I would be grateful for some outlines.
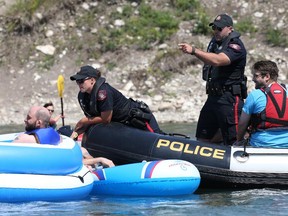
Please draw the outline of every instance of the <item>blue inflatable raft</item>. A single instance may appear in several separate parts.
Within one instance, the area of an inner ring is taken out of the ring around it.
[[[78,144],[68,137],[62,136],[62,142],[58,145],[42,145],[35,143],[11,143],[18,134],[8,134],[0,135],[0,202],[17,202],[40,201],[67,201],[84,199],[88,197],[93,187],[93,177],[88,169],[82,163],[82,153]]]
[[[91,195],[118,195],[141,196],[165,196],[186,195],[194,193],[200,185],[200,175],[198,170],[194,165],[186,161],[169,159],[171,160],[163,160],[147,162],[128,164],[105,169],[100,169],[93,172],[94,183]]]

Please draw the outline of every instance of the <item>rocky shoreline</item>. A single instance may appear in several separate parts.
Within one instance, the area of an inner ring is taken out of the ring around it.
[[[57,90],[57,79],[60,74],[65,77],[65,85],[63,98],[64,104],[65,123],[74,125],[83,115],[77,101],[78,86],[68,78],[79,70],[80,66],[88,64],[100,69],[102,74],[111,85],[118,89],[127,97],[143,101],[148,104],[160,123],[175,122],[196,122],[201,108],[206,100],[205,85],[201,73],[202,63],[193,56],[182,54],[177,48],[178,42],[187,42],[196,43],[205,50],[210,38],[199,35],[193,35],[190,30],[194,27],[192,22],[181,22],[178,32],[168,41],[156,46],[153,50],[145,51],[129,50],[124,48],[116,52],[106,53],[97,59],[88,59],[84,62],[76,64],[79,53],[67,49],[58,51],[55,55],[55,48],[50,42],[55,38],[61,38],[64,30],[73,28],[73,20],[58,16],[54,23],[47,25],[49,30],[45,31],[45,43],[37,44],[37,35],[33,35],[33,39],[28,36],[17,38],[23,44],[30,41],[35,40],[30,46],[29,61],[20,64],[12,59],[26,54],[26,49],[20,50],[16,47],[4,47],[5,35],[0,27],[1,50],[2,57],[9,58],[8,63],[0,65],[2,75],[0,89],[0,101],[2,105],[0,109],[1,120],[0,125],[22,124],[30,105],[42,105],[48,101],[52,101],[55,105],[55,115],[61,111],[60,102]],[[270,22],[279,25],[285,29],[288,25],[282,20],[287,20],[287,5],[285,1],[280,0],[270,3],[259,1],[253,1],[251,8],[247,2],[233,0],[230,7],[215,0],[202,2],[214,9],[230,12],[240,9],[239,19],[249,15],[253,18],[258,28],[263,28],[266,23],[262,22],[264,14],[271,14]],[[246,69],[245,73],[248,77],[249,90],[254,88],[250,72],[251,65],[256,61],[262,59],[267,59],[277,62],[281,75],[278,80],[283,83],[287,83],[288,71],[288,47],[271,47],[264,43],[258,38],[248,34],[241,36],[248,52]],[[167,53],[172,51],[180,54],[174,59],[169,58],[158,64],[162,71],[173,71],[170,79],[160,85],[155,77],[146,73],[156,59],[157,52]],[[55,58],[54,64],[47,70],[39,70],[37,58],[40,54]],[[92,6],[93,2],[88,1],[80,5],[77,13],[87,6]],[[79,37],[87,33],[87,29],[75,29]],[[112,58],[118,64],[111,69],[107,67]],[[141,85],[136,82],[142,74],[146,74],[140,81]],[[5,56],[10,52],[12,56]],[[93,33],[93,29],[89,33]]]

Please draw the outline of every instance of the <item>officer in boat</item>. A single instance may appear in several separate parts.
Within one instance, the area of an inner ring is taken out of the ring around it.
[[[203,80],[206,80],[206,91],[208,97],[200,113],[197,126],[196,134],[197,140],[216,143],[222,142],[226,145],[231,145],[236,141],[238,122],[247,92],[246,81],[247,80],[244,74],[246,62],[246,50],[238,32],[234,31],[232,18],[226,14],[220,14],[208,25],[212,27],[213,32],[213,36],[208,46],[207,51],[202,50],[192,45],[185,43],[178,44],[180,50],[186,53],[194,56],[204,63],[202,74]]]
[[[76,82],[79,88],[78,99],[80,106],[83,111],[85,116],[79,120],[75,127],[71,137],[75,139],[78,135],[83,133],[92,125],[100,123],[110,123],[111,121],[118,122],[144,130],[156,133],[162,133],[156,120],[149,108],[144,102],[126,98],[123,94],[106,82],[105,78],[101,77],[101,72],[97,69],[96,69],[91,66],[88,65],[81,67],[80,71],[70,77],[71,80]]]
[[[243,107],[239,122],[239,129],[237,137],[238,143],[243,141],[247,128],[250,134],[249,141],[250,139],[250,145],[258,147],[288,148],[288,111],[287,107],[288,103],[288,96],[286,86],[277,82],[279,70],[275,62],[264,60],[255,63],[252,67],[253,82],[254,81],[256,90],[253,90],[248,96]]]

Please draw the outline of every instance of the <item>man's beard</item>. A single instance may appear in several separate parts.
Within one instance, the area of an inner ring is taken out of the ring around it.
[[[256,83],[258,84],[255,84],[255,89],[260,89],[265,87],[266,86],[260,83]]]
[[[36,126],[36,122],[32,124],[28,124],[28,122],[25,127],[26,132],[27,131],[31,131],[37,129]]]

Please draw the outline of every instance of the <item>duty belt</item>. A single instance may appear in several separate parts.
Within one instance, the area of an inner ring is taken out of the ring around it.
[[[206,91],[207,94],[216,96],[220,96],[224,94],[224,92],[230,92],[234,95],[241,95],[241,88],[240,84],[238,85],[233,85],[219,86],[215,86],[207,84]]]

